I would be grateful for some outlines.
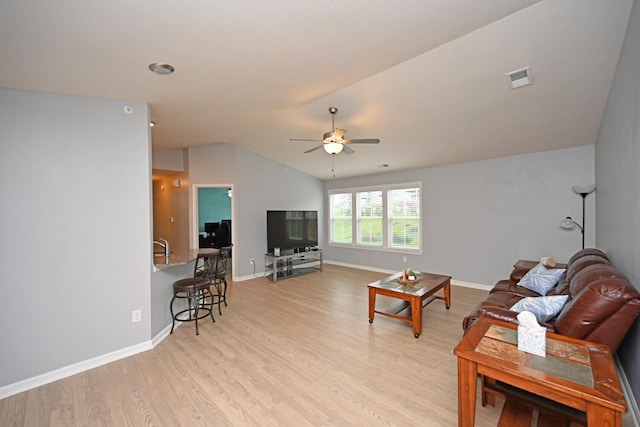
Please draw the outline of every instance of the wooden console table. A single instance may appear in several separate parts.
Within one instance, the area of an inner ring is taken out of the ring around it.
[[[517,347],[517,333],[515,325],[481,317],[466,334],[454,350],[458,360],[458,426],[463,427],[474,427],[475,417],[477,378],[479,374],[546,398],[585,413],[588,426],[621,427],[622,415],[626,410],[626,404],[609,347],[547,332],[546,343],[547,351],[546,358],[519,351]]]

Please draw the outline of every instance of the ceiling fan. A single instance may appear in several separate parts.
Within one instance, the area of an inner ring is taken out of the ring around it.
[[[378,139],[345,139],[344,136],[347,130],[335,128],[335,116],[338,111],[338,107],[330,107],[328,111],[329,111],[332,117],[332,131],[324,133],[322,140],[291,138],[289,139],[293,141],[304,141],[321,142],[321,144],[304,152],[305,153],[310,153],[322,147],[328,154],[336,154],[343,152],[346,154],[351,154],[355,152],[346,144],[377,144],[381,141]]]

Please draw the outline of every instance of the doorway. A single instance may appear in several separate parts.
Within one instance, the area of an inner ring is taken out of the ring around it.
[[[216,231],[226,223],[229,230],[229,242],[233,243],[235,235],[235,224],[233,194],[233,185],[229,184],[207,184],[205,185],[193,185],[192,190],[192,196],[193,204],[192,208],[191,243],[191,247],[203,249],[212,248],[216,242]],[[234,256],[231,259],[233,273]]]

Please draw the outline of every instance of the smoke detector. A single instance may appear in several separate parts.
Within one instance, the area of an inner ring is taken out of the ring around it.
[[[533,83],[530,66],[510,72],[505,74],[509,84],[510,89],[514,89],[530,85]]]

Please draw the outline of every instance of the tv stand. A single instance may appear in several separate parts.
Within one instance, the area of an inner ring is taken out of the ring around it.
[[[292,277],[317,271],[322,271],[323,266],[322,249],[316,249],[314,250],[288,254],[283,254],[279,256],[275,256],[271,253],[265,254],[265,275],[274,282],[280,279]]]

